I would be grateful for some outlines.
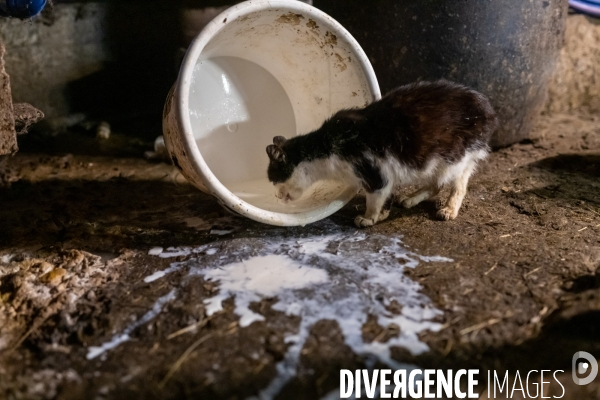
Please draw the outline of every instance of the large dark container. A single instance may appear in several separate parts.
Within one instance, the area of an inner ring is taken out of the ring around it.
[[[546,98],[547,88],[563,41],[567,11],[567,0],[375,0],[367,2],[363,0],[315,0],[314,4],[344,25],[359,42],[371,60],[384,93],[397,86],[418,80],[429,80],[443,78],[465,84],[487,95],[499,114],[501,125],[493,140],[493,147],[501,147],[527,138],[534,120],[539,114]]]

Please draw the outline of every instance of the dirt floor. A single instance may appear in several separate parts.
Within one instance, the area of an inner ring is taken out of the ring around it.
[[[215,200],[190,186],[172,166],[141,159],[146,143],[129,141],[115,133],[105,142],[79,134],[54,138],[27,137],[21,145],[22,153],[0,164],[0,399],[94,399],[147,398],[241,399],[258,395],[282,374],[277,368],[292,351],[287,337],[306,327],[308,336],[298,350],[299,366],[293,377],[271,392],[279,399],[319,399],[337,390],[340,370],[383,364],[365,354],[357,356],[339,321],[325,318],[307,326],[300,317],[280,310],[277,296],[265,296],[249,301],[249,309],[260,319],[245,327],[234,309],[242,294],[224,300],[222,311],[210,313],[206,300],[226,291],[205,275],[215,257],[232,261],[256,255],[269,243],[290,243],[325,234],[337,236],[332,241],[350,257],[359,250],[341,248],[351,235],[363,235],[369,247],[385,249],[384,238],[401,237],[402,245],[415,254],[446,257],[453,261],[422,258],[415,267],[402,269],[408,280],[422,285],[412,296],[440,311],[431,320],[438,328],[421,331],[411,344],[425,343],[429,350],[421,352],[398,345],[390,346],[393,360],[426,368],[475,368],[500,371],[565,370],[561,377],[568,399],[600,399],[600,380],[587,386],[576,386],[571,379],[571,358],[576,351],[586,351],[600,359],[600,116],[565,114],[542,118],[532,140],[495,152],[472,180],[469,193],[457,221],[436,221],[434,200],[408,210],[395,208],[389,220],[357,234],[352,221],[365,202],[358,198],[329,219],[303,228],[279,229],[228,215]],[[382,326],[372,314],[362,326],[362,341],[388,343],[402,336],[402,325]],[[391,316],[403,314],[403,296],[385,306]],[[88,360],[94,345],[101,355]],[[189,247],[188,251],[162,250],[171,247]],[[374,259],[387,255],[373,251]]]

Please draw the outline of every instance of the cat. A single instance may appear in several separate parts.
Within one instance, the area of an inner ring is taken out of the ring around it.
[[[285,202],[297,200],[314,182],[325,179],[336,180],[365,191],[366,198],[366,213],[355,218],[356,227],[368,227],[388,218],[394,198],[393,191],[401,185],[417,185],[420,189],[400,202],[403,207],[410,208],[438,194],[443,186],[450,185],[450,196],[437,214],[441,220],[450,220],[456,218],[467,190],[467,184],[479,161],[485,159],[490,151],[489,141],[498,124],[496,113],[486,97],[472,89],[446,80],[432,82],[423,81],[402,86],[363,108],[343,109],[324,122],[320,128],[310,133],[294,137],[288,140],[281,136],[276,136],[266,150],[270,160],[267,172],[268,178],[276,187],[276,196]]]

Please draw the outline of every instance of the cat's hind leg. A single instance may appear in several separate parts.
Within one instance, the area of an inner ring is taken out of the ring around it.
[[[454,170],[450,181],[451,189],[450,195],[446,202],[445,206],[438,211],[437,214],[438,218],[445,220],[451,220],[456,218],[465,196],[467,192],[467,188],[470,177],[474,171],[477,164],[475,160],[467,160],[459,170],[455,167],[450,167]]]
[[[366,194],[366,211],[364,216],[357,216],[354,221],[356,226],[360,228],[372,226],[378,222],[386,219],[389,215],[392,203],[392,185],[388,184],[388,185],[379,190]]]
[[[401,205],[405,208],[409,209],[417,205],[423,201],[427,200],[435,196],[439,193],[440,189],[436,184],[432,183],[425,186],[419,190],[413,193],[407,198],[401,200]]]

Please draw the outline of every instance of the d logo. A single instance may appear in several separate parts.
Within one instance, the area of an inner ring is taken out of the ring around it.
[[[590,354],[586,352],[582,351],[575,353],[572,359],[572,372],[574,383],[578,385],[586,385],[591,383],[596,377],[598,373],[598,364],[595,358]],[[581,362],[577,366],[577,361],[584,358],[587,362]],[[585,378],[579,378],[588,372],[589,370],[589,375]]]

